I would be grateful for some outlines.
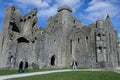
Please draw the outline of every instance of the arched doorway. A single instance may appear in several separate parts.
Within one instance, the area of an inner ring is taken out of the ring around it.
[[[56,65],[55,60],[55,56],[54,54],[51,58],[51,65],[54,66]]]

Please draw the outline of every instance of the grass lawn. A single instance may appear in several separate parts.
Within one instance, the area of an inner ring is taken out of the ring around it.
[[[68,72],[56,73],[46,74],[33,76],[20,78],[12,79],[8,79],[11,80],[120,80],[120,74],[114,72],[108,71],[92,71],[94,72],[90,71],[83,72],[81,71],[75,71],[77,72],[71,71],[73,72]]]
[[[17,69],[13,69],[15,70],[0,70],[0,77],[2,75],[6,75],[15,74],[19,74]],[[36,72],[41,70],[35,69],[36,70],[30,69],[29,69],[28,72]],[[27,72],[26,71],[26,73],[27,73]]]
[[[33,72],[44,71],[56,70],[65,69],[69,69],[67,68],[46,68],[48,69],[45,68],[43,69],[28,69],[28,71],[24,73],[26,73]],[[19,74],[17,69],[13,69],[15,70],[0,70],[0,76],[5,75],[15,74]]]

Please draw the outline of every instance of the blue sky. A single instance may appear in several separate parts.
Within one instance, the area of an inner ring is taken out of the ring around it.
[[[119,10],[120,6],[120,0],[0,0],[0,30],[1,30],[2,25],[4,16],[5,8],[8,6],[14,6],[18,8],[21,12],[22,16],[23,15],[27,13],[33,9],[36,8],[38,9],[38,14],[37,14],[39,21],[39,25],[38,25],[39,27],[44,26],[45,28],[46,24],[46,20],[51,16],[52,16],[57,13],[57,8],[63,5],[67,5],[71,7],[73,10],[73,16],[77,17],[78,19],[82,20],[84,26],[85,25],[86,25],[90,23],[94,23],[98,18],[98,17],[102,19],[104,19],[107,13],[109,13],[109,15],[110,15],[113,26],[117,29],[119,38],[120,38],[120,9]]]

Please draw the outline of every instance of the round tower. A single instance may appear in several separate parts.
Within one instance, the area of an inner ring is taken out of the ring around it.
[[[98,19],[96,22],[96,28],[97,26],[96,35],[96,46],[97,60],[98,64],[99,62],[100,67],[105,67],[105,64],[103,64],[107,61],[106,50],[106,36],[104,28],[104,21],[99,18]]]
[[[66,11],[72,12],[72,9],[68,6],[63,6],[59,7],[57,11],[59,12],[67,10]]]
[[[97,28],[104,28],[103,25],[103,19],[102,21],[99,17],[98,20],[96,22]]]

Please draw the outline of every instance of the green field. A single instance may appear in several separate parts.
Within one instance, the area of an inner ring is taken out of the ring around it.
[[[72,72],[68,72],[56,73],[47,74],[34,76],[28,77],[19,78],[13,79],[8,79],[11,80],[120,80],[120,74],[114,72],[108,71],[86,71],[84,72],[80,71],[76,71],[74,72],[73,70]]]
[[[41,69],[28,69],[28,71],[24,73],[36,72],[41,71],[45,71],[56,70],[65,69],[69,69],[67,68],[45,68]],[[15,70],[0,70],[0,76],[3,75],[18,74],[19,74],[17,69],[13,69]]]
[[[12,70],[0,70],[0,77],[2,75],[6,75],[15,74],[19,74],[18,71],[19,70],[14,70],[16,69]],[[30,69],[29,68],[28,72],[36,72],[41,70],[34,69],[36,70]],[[27,72],[26,71],[26,73],[27,73]]]

